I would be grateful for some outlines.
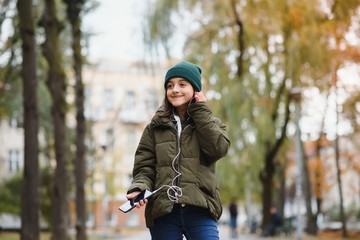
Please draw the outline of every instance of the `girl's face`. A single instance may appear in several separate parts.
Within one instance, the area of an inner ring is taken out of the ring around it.
[[[194,90],[192,86],[188,81],[184,79],[179,77],[176,77],[169,80],[166,86],[166,95],[169,102],[176,108],[187,108],[188,103],[191,101],[194,95]]]

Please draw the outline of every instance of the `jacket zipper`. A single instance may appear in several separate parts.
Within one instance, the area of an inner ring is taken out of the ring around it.
[[[181,131],[179,135],[177,135],[177,148],[178,156],[176,161],[177,161],[176,163],[178,172],[181,174],[180,169],[180,162],[181,150],[180,145],[181,147]],[[179,186],[179,177],[181,176],[178,176],[176,180],[176,186]]]

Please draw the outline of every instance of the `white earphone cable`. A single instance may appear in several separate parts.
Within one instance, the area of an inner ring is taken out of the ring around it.
[[[179,157],[181,153],[180,142],[180,138],[182,130],[181,120],[180,120],[179,116],[178,116],[174,114],[175,115],[173,115],[176,121],[177,125],[177,129],[178,147],[178,151],[172,161],[172,169],[175,171],[176,175],[173,179],[171,183],[171,185],[164,185],[154,191],[155,193],[164,187],[168,187],[167,192],[167,193],[169,200],[175,203],[178,203],[179,199],[182,195],[182,189],[178,186],[176,184],[176,180],[181,176],[181,172],[179,170],[179,166],[176,166],[176,161]]]

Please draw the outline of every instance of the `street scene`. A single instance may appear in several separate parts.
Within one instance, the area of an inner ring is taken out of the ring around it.
[[[308,240],[331,239],[360,239],[360,0],[310,0],[225,0],[202,1],[173,0],[0,0],[0,240],[89,240],[112,239],[136,240],[207,239],[285,239]]]

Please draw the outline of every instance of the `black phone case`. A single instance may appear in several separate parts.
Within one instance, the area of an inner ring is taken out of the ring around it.
[[[132,210],[135,206],[135,204],[142,200],[149,198],[153,193],[153,192],[146,190],[145,190],[141,192],[136,198],[129,200],[120,206],[119,205],[119,210],[125,213],[126,213]]]

